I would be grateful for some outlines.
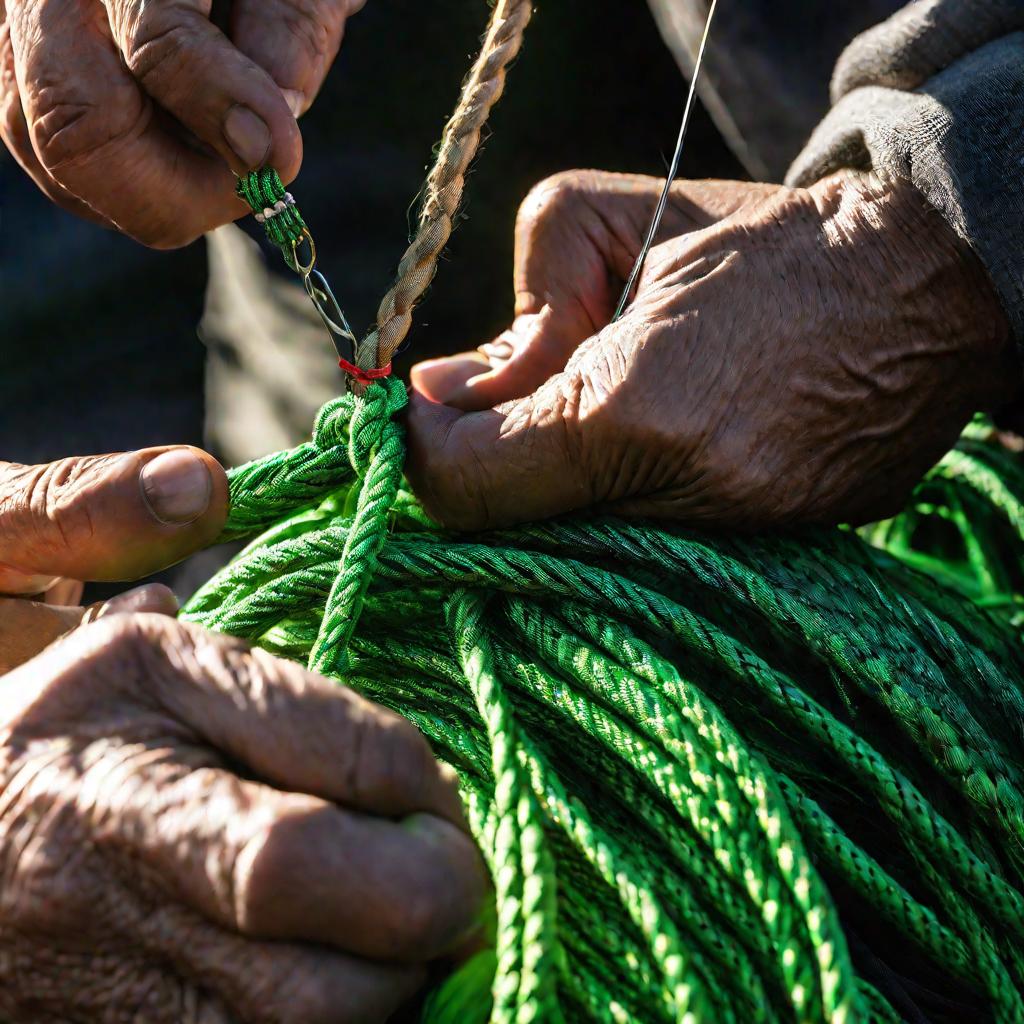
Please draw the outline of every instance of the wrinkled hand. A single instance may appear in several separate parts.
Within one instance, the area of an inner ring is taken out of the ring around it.
[[[15,1024],[49,1021],[144,1021],[148,1024],[343,1024],[382,1021],[424,980],[423,964],[449,949],[475,922],[487,883],[477,853],[465,830],[452,773],[435,762],[423,737],[408,722],[308,672],[242,644],[160,616],[120,615],[78,630],[0,682],[0,1017]]]
[[[232,171],[240,174],[268,162],[289,182],[301,166],[302,147],[296,118],[312,102],[337,52],[347,20],[366,0],[297,4],[289,0],[232,0],[226,34],[210,21],[211,0],[79,0],[3,0],[0,11],[0,135],[15,158],[49,197],[75,212],[114,227],[153,247],[166,248],[184,245],[206,231],[240,217],[247,210],[234,195]]]
[[[227,480],[219,464],[209,454],[191,448],[155,448],[133,453],[73,458],[35,467],[0,462],[0,595],[22,595],[0,597],[0,674],[22,663],[75,626],[112,612],[145,611],[173,614],[178,607],[172,592],[157,584],[140,587],[91,608],[76,607],[82,595],[82,581],[134,580],[171,564],[213,541],[223,525],[227,508]]]
[[[972,413],[1007,402],[1019,378],[1004,316],[981,263],[910,185],[843,175],[802,190],[731,182],[691,182],[675,185],[661,243],[651,250],[633,304],[617,323],[609,324],[623,282],[639,248],[660,184],[653,179],[573,171],[540,185],[523,204],[517,227],[515,324],[498,339],[475,353],[419,365],[412,374],[416,390],[410,413],[410,478],[429,510],[446,524],[473,530],[593,507],[715,526],[758,528],[813,522],[858,522],[890,514],[902,505],[913,485],[951,444]]]

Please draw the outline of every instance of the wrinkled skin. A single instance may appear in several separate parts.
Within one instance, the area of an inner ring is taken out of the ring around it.
[[[487,884],[476,849],[466,833],[451,772],[436,764],[423,737],[407,722],[293,665],[159,615],[118,615],[80,629],[0,681],[0,1017],[15,1024],[145,1022],[149,1024],[309,1024],[383,1021],[423,981],[425,962],[444,953],[473,925]]]
[[[1006,320],[978,258],[909,184],[838,174],[807,189],[717,181],[678,183],[661,236],[647,260],[633,303],[617,323],[609,324],[622,284],[637,253],[661,182],[654,179],[571,171],[539,185],[523,204],[517,227],[515,324],[480,351],[417,366],[410,417],[410,478],[429,510],[445,524],[474,530],[594,507],[715,527],[762,529],[805,523],[858,522],[890,514],[901,507],[917,479],[941,456],[975,410],[996,408],[1014,396],[1019,378]]]
[[[0,1019],[15,1024],[144,1022],[150,1024],[381,1022],[423,982],[427,965],[473,929],[487,881],[463,820],[453,774],[434,760],[425,739],[405,721],[288,662],[173,620],[176,603],[165,587],[143,586],[89,609],[77,607],[84,579],[130,579],[171,563],[215,538],[227,512],[227,482],[222,468],[204,451],[171,447],[28,466],[0,462],[0,593],[0,671],[0,724]]]
[[[111,613],[144,612],[175,614],[178,602],[167,588],[154,584],[136,588],[98,605],[81,608],[82,581],[116,581],[136,579],[166,567],[214,541],[221,529],[227,513],[227,481],[223,469],[210,455],[195,448],[170,446],[134,452],[68,458],[37,466],[0,462],[0,596],[0,621],[0,674],[18,666],[74,627]]]
[[[340,45],[347,20],[366,0],[233,0],[225,33],[210,21],[211,0],[1,0],[0,5],[0,134],[11,153],[44,193],[63,207],[159,248],[178,247],[247,212],[234,193],[234,177],[268,162],[288,182],[297,174],[303,156],[297,118],[314,99]]]

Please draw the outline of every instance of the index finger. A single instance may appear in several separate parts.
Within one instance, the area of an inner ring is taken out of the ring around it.
[[[187,244],[201,234],[243,215],[245,208],[235,195],[232,172],[220,156],[207,154],[188,144],[128,73],[113,42],[106,19],[91,18],[85,5],[43,0],[29,4],[19,0],[8,0],[7,11],[18,87],[34,151],[42,168],[57,184],[123,232],[150,246],[169,248]]]
[[[197,626],[145,616],[132,620],[147,641],[140,648],[154,664],[147,676],[156,681],[150,693],[171,714],[214,747],[249,767],[258,777],[278,787],[319,797],[348,807],[394,818],[424,811],[466,828],[453,772],[436,761],[423,735],[407,720],[359,696],[355,692],[237,640],[211,633]],[[186,676],[166,672],[166,662],[181,663],[183,656],[191,669]]]

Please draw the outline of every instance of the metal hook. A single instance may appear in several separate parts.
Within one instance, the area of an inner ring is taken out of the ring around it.
[[[299,237],[291,242],[292,269],[304,277],[313,272],[317,258],[316,246],[309,229],[304,227]],[[298,247],[304,241],[308,248],[308,258],[307,262],[302,262],[299,257]]]
[[[311,269],[303,275],[304,287],[320,317],[328,331],[339,357],[349,362],[354,362],[357,340],[327,280],[319,270]]]

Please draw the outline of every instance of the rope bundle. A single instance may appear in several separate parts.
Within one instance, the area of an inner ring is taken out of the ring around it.
[[[326,405],[309,443],[231,472],[232,534],[264,533],[191,601],[185,617],[314,665],[413,720],[459,773],[468,814],[495,881],[494,959],[473,962],[437,993],[428,1014],[434,1021],[701,1021],[1024,1020],[1024,860],[1020,752],[1024,720],[1024,659],[1001,564],[1020,564],[1024,473],[1015,459],[976,427],[925,484],[908,514],[877,528],[900,559],[844,531],[790,538],[724,540],[601,519],[556,521],[480,537],[450,536],[433,527],[401,483],[403,386],[392,379]],[[904,567],[902,559],[934,564],[946,586]],[[958,591],[1003,609],[995,618]]]

